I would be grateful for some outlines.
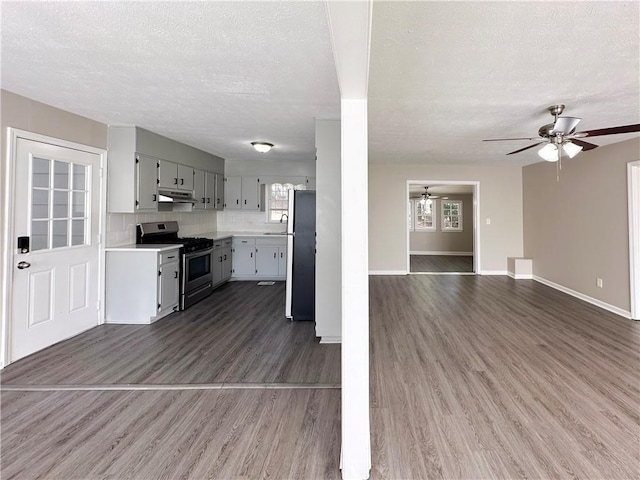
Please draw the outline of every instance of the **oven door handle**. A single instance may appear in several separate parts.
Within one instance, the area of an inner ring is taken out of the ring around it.
[[[185,255],[185,259],[190,259],[195,257],[207,255],[212,253],[213,251],[213,247],[206,250],[202,250],[194,252],[186,253]]]

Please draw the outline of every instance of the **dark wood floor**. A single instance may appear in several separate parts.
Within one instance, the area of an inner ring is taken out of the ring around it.
[[[370,279],[372,479],[562,479],[640,479],[640,323],[626,320],[537,283],[501,276],[377,276]],[[339,477],[340,390],[336,388],[310,389],[234,389],[226,390],[1,392],[2,478],[84,479],[229,478],[319,479]],[[310,381],[339,382],[339,347],[311,343],[302,329],[312,332],[311,324],[280,323],[282,290],[240,282],[225,287],[228,295],[213,297],[190,310],[149,327],[104,327],[133,329],[109,344],[110,335],[88,333],[66,342],[69,352],[57,346],[24,360],[31,368],[16,363],[3,372],[3,389],[26,384],[84,384],[130,382],[148,386],[175,378],[177,382]],[[335,365],[320,373],[312,372],[311,360]],[[209,363],[208,355],[219,358],[220,366]],[[287,340],[265,339],[276,333]],[[274,353],[300,350],[283,357]]]
[[[2,385],[29,384],[105,384],[236,383],[340,383],[340,345],[321,345],[316,341],[314,322],[291,322],[284,318],[285,282],[278,282],[273,286],[257,286],[256,282],[232,282],[215,291],[213,295],[183,312],[173,314],[151,325],[103,325],[9,365],[2,373]]]
[[[288,322],[284,317],[284,283],[258,287],[255,282],[236,282],[227,285],[185,312],[174,314],[149,326],[104,325],[12,364],[2,372],[0,470],[2,479],[201,479],[206,478],[233,479],[273,478],[277,479],[340,478],[340,345],[318,345],[312,322]],[[24,388],[46,388],[48,391],[20,391]],[[153,392],[136,389],[153,388]]]
[[[247,479],[262,478],[285,479],[339,479],[340,391],[335,389],[318,390],[235,390],[213,391],[121,392],[2,392],[2,479],[149,479]]]
[[[445,276],[417,276],[370,277],[372,462],[371,479],[451,479],[530,478],[640,479],[640,368],[640,323],[627,320],[527,279],[516,281],[507,277]]]
[[[473,256],[436,255],[410,255],[410,272],[435,272],[440,273],[461,272],[473,272]]]

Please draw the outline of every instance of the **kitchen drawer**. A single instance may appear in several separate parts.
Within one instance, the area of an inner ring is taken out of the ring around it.
[[[160,264],[162,265],[167,263],[179,261],[179,249],[174,249],[176,250],[172,250],[160,253]]]
[[[255,245],[256,241],[255,237],[233,237],[233,245]]]
[[[215,248],[219,248],[222,247],[223,243],[223,241],[221,240],[216,240],[218,241],[214,241],[213,247]]]

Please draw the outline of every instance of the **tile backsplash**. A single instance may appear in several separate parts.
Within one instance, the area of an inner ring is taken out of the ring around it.
[[[286,230],[286,223],[267,223],[266,218],[266,212],[221,211],[219,212],[174,212],[127,214],[111,213],[107,215],[107,231],[106,246],[111,247],[131,244],[135,243],[136,228],[137,223],[171,221],[177,221],[179,226],[179,236],[196,236],[209,232],[223,231],[240,232],[280,232]]]
[[[267,212],[245,212],[239,211],[228,210],[218,212],[217,223],[217,231],[224,231],[251,232],[279,232],[286,230],[286,223],[267,223]]]
[[[107,225],[106,246],[109,247],[131,244],[135,244],[136,228],[137,223],[171,221],[177,221],[179,226],[179,235],[184,237],[197,235],[208,232],[213,232],[217,230],[216,219],[217,212],[191,212],[187,213],[173,212],[165,212],[161,213],[121,214],[115,213],[107,214]]]

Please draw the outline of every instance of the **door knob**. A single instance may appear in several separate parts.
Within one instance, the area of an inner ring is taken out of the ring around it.
[[[23,269],[29,268],[31,265],[30,263],[23,261],[22,261],[17,264],[17,268],[22,270]]]

